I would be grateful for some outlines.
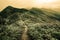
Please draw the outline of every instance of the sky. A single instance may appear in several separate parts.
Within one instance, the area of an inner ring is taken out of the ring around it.
[[[18,8],[30,8],[34,7],[41,8],[59,8],[60,6],[60,0],[0,0],[0,11],[7,7],[8,6],[12,6]]]

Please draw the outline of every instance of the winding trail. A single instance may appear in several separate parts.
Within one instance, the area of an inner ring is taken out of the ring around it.
[[[25,24],[23,20],[24,29],[21,39],[22,40],[29,40],[29,38],[27,34],[28,28],[26,24]]]

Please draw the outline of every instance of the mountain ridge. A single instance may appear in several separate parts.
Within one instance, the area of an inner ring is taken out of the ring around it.
[[[3,11],[0,12],[0,27],[1,28],[0,31],[1,31],[1,35],[0,36],[1,37],[1,40],[59,40],[60,39],[60,14],[57,14],[58,13],[52,10],[52,11],[45,9],[44,10],[38,8],[32,8],[33,9],[27,10],[27,9],[19,9],[19,8],[14,8],[14,7],[9,6],[5,8]],[[1,36],[1,35],[3,35]],[[3,34],[2,34],[3,33]],[[58,36],[59,35],[59,36]]]
[[[56,14],[59,13],[53,10],[45,9],[33,8],[29,10],[24,8],[18,9],[20,8],[15,8],[11,6],[6,7],[3,11],[0,12],[1,17],[6,18],[10,15],[12,15],[17,12],[18,13],[23,13],[28,12],[26,13],[31,13],[32,16],[32,14],[37,16],[40,15],[52,16],[50,17],[58,19],[60,20],[60,17],[56,16],[59,15],[60,15],[60,14]],[[50,11],[50,12],[49,13],[49,11]],[[4,14],[4,15],[3,16],[3,14]]]

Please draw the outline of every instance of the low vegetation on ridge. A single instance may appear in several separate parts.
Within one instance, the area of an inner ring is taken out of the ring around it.
[[[27,40],[60,40],[60,14],[58,12],[51,10],[53,11],[45,9],[33,8],[29,10],[25,9],[20,9],[9,6],[8,7],[4,9],[4,10],[0,12],[0,40],[22,40],[22,37],[23,33],[26,31],[26,34],[25,35],[29,36],[26,38],[30,38],[28,39]],[[26,28],[24,27],[27,27],[27,31],[26,29],[25,31]],[[24,37],[23,39],[26,40]]]

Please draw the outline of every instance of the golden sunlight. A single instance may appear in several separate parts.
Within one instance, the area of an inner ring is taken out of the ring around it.
[[[57,1],[55,0],[33,0],[34,3],[39,4],[50,3]]]
[[[56,4],[57,2],[57,0],[33,0],[32,3],[33,1],[33,6],[36,7],[41,8],[39,7],[47,8],[45,7],[49,8],[52,7],[50,8],[55,8],[56,6],[55,2]]]
[[[45,7],[50,8],[55,8],[59,7],[60,9],[60,0],[0,0],[0,10],[2,10],[6,7],[8,6],[12,6],[18,8],[30,8],[34,7],[43,8],[47,8]],[[3,4],[3,5],[2,6],[2,4]]]

